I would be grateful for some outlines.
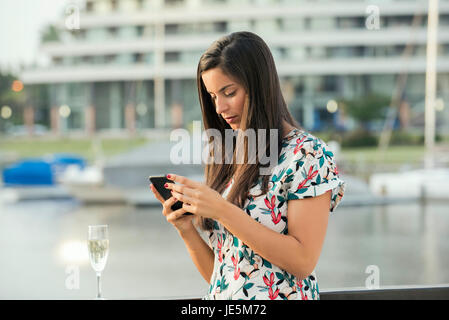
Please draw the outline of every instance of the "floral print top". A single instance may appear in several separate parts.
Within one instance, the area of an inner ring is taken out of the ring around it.
[[[341,200],[345,190],[345,182],[339,178],[337,166],[333,158],[333,154],[322,140],[302,130],[295,128],[284,137],[281,151],[278,163],[273,169],[269,184],[268,194],[260,195],[261,181],[251,189],[243,210],[258,222],[275,231],[284,234],[288,234],[287,213],[287,201],[318,196],[332,189],[330,212],[333,212]],[[215,255],[214,268],[208,292],[202,299],[207,300],[214,299],[273,300],[300,300],[319,299],[319,293],[317,279],[314,271],[306,278],[301,280],[258,255],[219,223],[215,220],[213,230],[207,232],[208,242]],[[233,183],[232,179],[223,193],[223,198],[227,195]]]

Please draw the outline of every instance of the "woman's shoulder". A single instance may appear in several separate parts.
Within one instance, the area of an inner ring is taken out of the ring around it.
[[[290,144],[296,142],[297,139],[301,139],[305,138],[304,141],[322,141],[322,140],[310,132],[305,130],[305,129],[294,127],[283,139],[283,143],[287,143]]]
[[[280,153],[280,159],[279,164],[283,163],[283,159],[292,159],[305,158],[309,155],[314,155],[314,156],[328,152],[329,147],[327,145],[322,139],[317,137],[309,132],[302,129],[295,128],[288,133],[284,138],[282,144],[282,149]]]

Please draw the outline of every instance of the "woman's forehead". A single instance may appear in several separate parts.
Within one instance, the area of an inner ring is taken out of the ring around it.
[[[238,85],[238,83],[228,76],[219,68],[213,68],[215,69],[210,69],[202,73],[203,82],[207,89],[208,93],[213,93],[220,92],[224,90],[228,87],[230,87],[234,85]]]

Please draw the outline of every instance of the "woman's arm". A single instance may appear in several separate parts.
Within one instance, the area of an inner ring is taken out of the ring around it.
[[[242,241],[254,251],[265,259],[301,279],[307,277],[314,269],[318,260],[325,237],[331,201],[331,190],[320,196],[288,201],[287,213],[288,217],[288,234],[284,235],[272,230],[256,221],[240,208],[225,200],[219,193],[205,185],[177,175],[171,174],[166,177],[180,184],[169,183],[166,187],[171,190],[174,197],[183,202],[183,207],[186,212],[190,212],[196,215],[217,220],[227,228],[231,233]]]
[[[288,234],[284,235],[272,230],[251,218],[248,214],[236,206],[229,203],[221,212],[219,220],[230,232],[242,241],[254,251],[265,259],[301,279],[307,278],[314,269],[318,261],[324,241],[327,227],[331,197],[330,190],[324,194],[313,198],[288,201],[287,216],[288,214]]]
[[[214,264],[214,254],[212,250],[205,242],[199,234],[195,228],[193,228],[183,231],[179,231],[180,236],[184,241],[192,260],[199,271],[208,284],[209,283],[213,272]]]

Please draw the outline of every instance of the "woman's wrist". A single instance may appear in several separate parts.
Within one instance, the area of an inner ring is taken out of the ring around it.
[[[222,224],[226,224],[229,219],[230,215],[232,215],[235,209],[241,209],[228,201],[224,201],[224,205],[220,206],[218,218],[217,220]]]
[[[179,234],[182,238],[188,237],[190,235],[195,232],[197,232],[196,228],[194,226],[192,222],[186,229],[186,227],[182,228],[176,228]]]

